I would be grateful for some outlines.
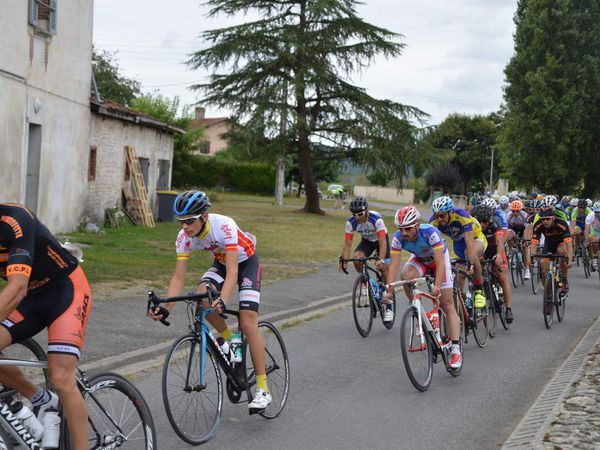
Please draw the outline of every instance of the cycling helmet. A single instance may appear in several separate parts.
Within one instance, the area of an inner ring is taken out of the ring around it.
[[[543,202],[541,200],[535,199],[533,200],[532,201],[532,205],[531,207],[535,209],[541,208],[543,206]]]
[[[509,204],[509,200],[508,196],[504,195],[502,195],[498,200],[499,205],[504,206]]]
[[[191,215],[200,215],[211,206],[209,199],[204,192],[192,190],[193,191],[185,191],[177,196],[173,204],[173,210],[176,216]]]
[[[572,198],[570,201],[570,206],[573,207],[577,207],[578,203],[579,200],[576,198]]]
[[[364,212],[367,210],[368,206],[368,202],[366,198],[367,197],[359,196],[353,199],[350,203],[349,207],[350,211],[354,214]]]
[[[555,195],[548,195],[544,197],[543,201],[544,205],[550,206],[554,206],[556,205],[558,201]]]
[[[539,213],[540,218],[544,218],[553,217],[555,214],[555,207],[551,205],[545,205],[540,208]]]
[[[579,199],[578,202],[577,207],[580,208],[585,208],[589,205],[588,204],[586,200],[587,199]]]
[[[495,212],[495,208],[492,208],[482,203],[474,207],[472,211],[471,210],[471,215],[477,219],[481,223],[487,223],[491,219]]]
[[[593,203],[591,199],[587,198],[589,199],[586,199],[587,207],[591,207]]]
[[[441,213],[448,212],[452,211],[454,207],[453,200],[448,196],[441,196],[434,200],[432,204],[432,211],[435,213]]]
[[[597,201],[593,204],[592,209],[593,213],[600,212],[600,201]]]
[[[510,195],[509,196],[509,202],[511,202],[511,203],[515,201],[520,200],[520,198],[518,194],[512,194]]]
[[[544,194],[538,194],[536,198],[539,200],[543,200],[545,196]]]
[[[419,223],[420,213],[417,208],[411,205],[398,209],[395,215],[394,221],[396,226],[399,228],[404,228],[413,226],[418,223]]]
[[[516,200],[512,202],[511,201],[510,207],[512,211],[517,212],[521,211],[522,210],[524,205],[523,204],[520,200]]]
[[[563,196],[560,202],[561,203],[566,206],[570,203],[571,199],[571,197],[566,195],[564,196]]]
[[[493,209],[496,209],[497,207],[496,201],[492,198],[486,197],[488,198],[484,198],[480,204],[481,204]]]

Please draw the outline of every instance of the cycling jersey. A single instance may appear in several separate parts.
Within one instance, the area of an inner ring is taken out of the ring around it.
[[[586,207],[585,211],[581,212],[579,208],[575,208],[571,214],[571,221],[576,223],[577,226],[583,229],[584,228],[586,219],[588,215],[592,212],[590,208]]]
[[[512,212],[508,215],[507,219],[509,228],[513,230],[518,234],[522,234],[527,223],[529,218],[527,214],[523,211],[516,212],[518,213]]]
[[[532,239],[532,244],[538,244],[542,234],[545,236],[546,242],[551,241],[555,243],[565,242],[571,242],[571,236],[567,222],[561,219],[555,217],[552,226],[546,228],[541,220],[534,224]]]
[[[362,238],[372,242],[377,242],[379,237],[381,237],[387,234],[387,229],[380,214],[375,211],[369,211],[367,219],[364,223],[358,223],[357,219],[353,216],[348,219],[345,226],[345,233],[346,239],[352,240],[353,232],[357,232],[361,234]]]
[[[555,209],[555,217],[559,219],[563,220],[568,223],[570,221],[564,212],[558,209]],[[540,221],[539,219],[540,219],[539,213],[536,213],[533,222],[534,225]]]
[[[445,252],[446,250],[446,245],[438,229],[430,224],[420,224],[416,241],[407,241],[403,240],[402,232],[398,231],[393,235],[391,247],[391,253],[400,253],[402,249],[406,250],[425,262],[428,263],[433,261],[433,251],[440,248]]]
[[[29,276],[28,293],[38,292],[50,285],[55,281],[65,278],[74,271],[78,264],[76,258],[63,248],[56,239],[42,223],[25,207],[15,204],[0,204],[0,277],[6,279],[11,276]]]
[[[508,216],[511,212],[510,206],[503,210],[501,206],[498,206],[496,210],[497,214],[499,212],[500,213],[502,217],[501,218],[498,214],[495,215],[501,219],[504,219],[504,221],[502,222],[506,223],[508,218]]]
[[[459,258],[464,259],[465,255],[466,243],[464,239],[466,232],[473,231],[473,239],[480,241],[486,248],[487,244],[485,237],[482,232],[480,224],[476,219],[469,215],[469,213],[462,209],[456,208],[449,212],[449,219],[447,225],[441,227],[434,215],[430,218],[429,223],[438,228],[438,230],[452,239],[454,243],[453,248],[453,253]]]
[[[496,254],[497,249],[496,236],[498,235],[502,236],[503,234],[502,224],[499,218],[494,216],[490,222],[484,230],[482,226],[482,231],[487,241],[487,249],[485,253],[485,257],[490,257]]]
[[[244,232],[240,229],[232,218],[226,216],[210,213],[205,228],[198,237],[188,237],[182,228],[179,233],[176,240],[176,248],[177,260],[188,260],[192,251],[201,250],[210,251],[218,263],[226,264],[226,250],[237,250],[238,254],[238,263],[245,261],[255,254],[255,245],[249,234]]]
[[[600,233],[600,219],[596,217],[596,213],[592,212],[586,217],[585,223],[586,225],[590,224],[590,234],[593,235],[599,235]]]

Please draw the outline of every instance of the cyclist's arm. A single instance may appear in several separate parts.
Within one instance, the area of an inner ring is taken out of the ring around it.
[[[223,302],[227,303],[232,294],[237,283],[238,273],[238,252],[237,247],[234,249],[226,249],[226,275],[224,283],[222,287],[220,296]]]
[[[353,236],[350,232],[350,234],[346,233],[343,247],[342,254],[343,259],[347,259],[350,258],[351,247],[353,240]]]
[[[474,246],[474,234],[472,230],[464,232],[464,239],[466,246],[467,251],[470,252],[471,250]]]
[[[171,297],[180,295],[184,288],[185,280],[185,276],[187,271],[187,267],[188,259],[181,259],[176,261],[175,271],[170,281],[169,286],[167,292],[167,297]],[[166,303],[165,307],[170,311],[176,303]]]
[[[390,257],[391,261],[388,271],[388,276],[387,280],[389,284],[395,281],[400,267],[401,261],[401,250],[392,249],[390,253]],[[387,287],[387,293],[390,294],[393,292],[393,287]]]
[[[387,252],[387,244],[386,233],[382,231],[381,230],[378,234],[379,251],[378,255],[380,260],[383,261],[385,260]]]
[[[0,293],[0,322],[7,318],[12,311],[18,306],[21,301],[27,294],[27,289],[29,280],[29,276],[24,274],[16,274],[8,277],[7,283]]]
[[[587,223],[586,222],[584,233],[584,240],[587,241],[588,241],[589,236],[591,228],[591,225]]]

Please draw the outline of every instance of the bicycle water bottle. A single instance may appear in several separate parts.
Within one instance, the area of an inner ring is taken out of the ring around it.
[[[35,416],[30,409],[21,402],[17,401],[11,404],[10,409],[13,415],[21,421],[23,425],[35,440],[37,441],[41,438],[44,431],[44,427]]]
[[[242,341],[240,333],[233,333],[230,343],[230,346],[233,357],[232,358],[232,363],[240,363],[242,360]]]
[[[223,337],[219,336],[217,339],[217,342],[220,347],[223,354],[227,359],[231,361],[232,358],[230,354],[230,346],[227,340],[226,341]]]
[[[472,304],[472,296],[471,292],[467,292],[464,302],[465,307],[468,311],[471,308]]]
[[[439,313],[437,308],[426,314],[430,321],[437,340],[440,340],[439,319]]]
[[[42,420],[44,430],[41,444],[42,448],[47,449],[51,449],[58,448],[59,443],[60,431],[60,423],[61,419],[57,410],[53,408],[48,408],[43,415]]]
[[[374,298],[378,303],[381,299],[381,296],[380,287],[376,280],[372,279],[370,279],[370,282],[373,290]]]

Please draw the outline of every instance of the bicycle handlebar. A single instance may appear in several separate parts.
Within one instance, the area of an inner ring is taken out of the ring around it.
[[[400,286],[409,285],[414,288],[415,287],[419,284],[426,283],[433,283],[434,279],[434,278],[428,275],[425,275],[427,276],[417,278],[410,280],[406,280],[396,281],[388,284],[386,287],[393,287]]]
[[[561,258],[568,259],[568,256],[564,255],[548,253],[544,253],[540,254],[539,253],[537,254],[532,254],[531,257],[536,258],[540,258],[559,259]]]
[[[367,262],[371,260],[378,260],[381,258],[375,256],[356,258],[352,258],[344,259],[344,258],[340,256],[339,258],[339,262],[340,264],[344,262],[361,262],[363,263]],[[342,267],[343,272],[347,275],[348,273],[346,269]]]
[[[196,292],[187,294],[182,296],[177,296],[164,298],[160,298],[152,291],[148,291],[147,313],[149,313],[151,309],[158,307],[162,304],[167,303],[186,301],[200,302],[204,299],[211,301],[219,295],[220,293],[207,284],[207,291],[204,293],[200,293]],[[159,321],[166,326],[170,326],[170,321],[169,323],[165,317]],[[201,305],[198,306],[210,313],[214,309],[211,307],[206,308]]]

